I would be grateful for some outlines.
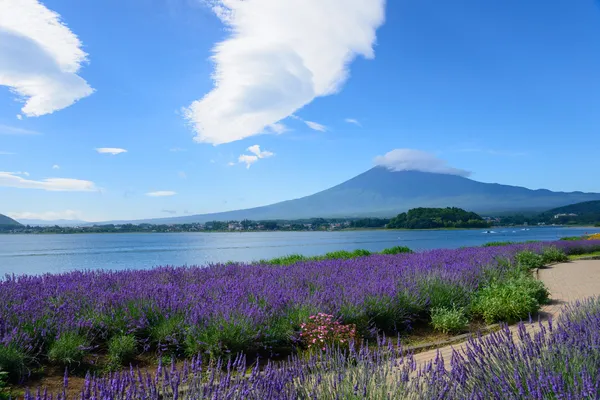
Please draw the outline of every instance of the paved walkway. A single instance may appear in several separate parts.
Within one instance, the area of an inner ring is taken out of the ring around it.
[[[565,304],[585,299],[589,297],[600,295],[600,260],[580,260],[559,264],[538,270],[538,279],[544,282],[551,294],[551,304],[543,306],[539,313],[540,319],[545,320],[552,316],[553,320],[557,318]],[[460,351],[466,347],[465,342],[420,353],[415,355],[415,361],[422,365],[435,359],[438,351],[443,356],[446,368],[449,369],[452,351],[456,350]],[[540,326],[536,323],[527,325],[528,332],[536,332]],[[518,326],[512,326],[511,330],[516,331]]]

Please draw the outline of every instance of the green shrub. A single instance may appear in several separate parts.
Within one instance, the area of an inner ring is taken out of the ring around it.
[[[205,353],[209,354],[211,358],[217,358],[225,356],[232,356],[242,351],[249,351],[256,342],[258,335],[258,331],[256,327],[252,325],[250,320],[242,316],[235,316],[228,320],[222,319],[209,322],[205,327],[195,327],[189,330],[185,340],[185,351],[188,356],[192,356],[201,353]]]
[[[530,277],[524,276],[520,278],[513,278],[503,282],[495,282],[481,289],[477,294],[471,306],[471,312],[476,316],[483,318],[486,323],[492,323],[501,321],[510,323],[525,319],[530,315],[538,311],[540,303],[536,297],[542,297],[536,284],[532,283],[537,281]]]
[[[6,346],[4,345],[0,345],[0,370],[7,374],[6,378],[12,382],[17,382],[27,374],[28,370],[27,366],[29,359],[27,354],[13,345]]]
[[[496,241],[492,242],[489,242],[481,246],[484,247],[499,247],[506,246],[514,244],[514,242],[508,241]]]
[[[427,302],[429,309],[444,307],[466,307],[470,302],[470,291],[459,284],[446,281],[441,278],[433,276],[420,283],[421,287],[420,292]]]
[[[87,346],[87,342],[84,337],[74,332],[68,332],[63,334],[54,342],[50,346],[48,357],[51,362],[66,366],[81,363],[86,353],[85,347]]]
[[[361,257],[370,256],[372,253],[369,251],[365,249],[357,249],[352,252],[352,256],[355,257]]]
[[[0,400],[8,400],[10,397],[6,390],[7,386],[8,378],[8,373],[0,369]]]
[[[577,241],[584,240],[585,238],[581,236],[572,236],[568,237],[563,237],[559,239],[562,241]]]
[[[305,306],[301,307],[295,307],[288,310],[283,316],[275,317],[268,321],[261,330],[262,334],[260,340],[262,345],[268,348],[283,346],[289,346],[299,330],[302,323],[307,320],[316,312],[314,308]]]
[[[305,261],[309,259],[301,254],[292,254],[290,255],[284,256],[276,258],[269,260],[262,260],[258,262],[262,264],[277,265],[290,265],[295,263]]]
[[[560,262],[564,262],[568,261],[568,256],[562,251],[554,247],[545,248],[542,253],[542,257],[544,265],[548,265],[548,264]]]
[[[531,251],[523,251],[518,253],[517,253],[515,257],[517,265],[522,269],[527,270],[532,270],[536,268],[540,268],[544,266],[544,261],[543,257],[539,254],[535,253]]]
[[[413,253],[413,252],[410,248],[403,246],[396,246],[391,248],[387,248],[381,251],[380,254],[389,255],[401,254],[406,253]]]
[[[117,368],[130,361],[135,357],[136,353],[137,343],[135,337],[132,335],[120,335],[114,337],[109,341],[108,346],[109,367]]]
[[[448,307],[431,308],[431,323],[434,329],[443,333],[457,333],[464,332],[467,328],[469,322],[464,308],[456,307],[446,308]]]
[[[322,256],[322,259],[349,259],[354,258],[353,253],[345,250],[338,250],[340,251],[329,252]]]
[[[161,318],[154,324],[150,327],[149,331],[152,345],[156,347],[161,351],[169,353],[176,353],[179,349],[179,344],[183,338],[185,329],[184,326],[184,320],[182,316],[178,315],[175,315],[168,318]]]

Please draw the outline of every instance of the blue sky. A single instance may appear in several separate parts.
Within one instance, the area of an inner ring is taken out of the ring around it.
[[[314,0],[106,0],[100,2],[63,0],[10,0],[0,3],[0,212],[19,218],[75,218],[87,220],[130,219],[213,212],[257,206],[308,195],[344,181],[372,167],[376,158],[390,152],[391,162],[425,170],[441,166],[451,173],[469,171],[475,180],[558,190],[600,191],[600,184],[594,177],[600,144],[600,6],[595,0],[541,2],[460,0],[452,1]]]

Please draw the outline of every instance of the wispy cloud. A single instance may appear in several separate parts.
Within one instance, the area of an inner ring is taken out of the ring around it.
[[[385,15],[385,0],[250,0],[243,1],[225,0],[205,0],[231,32],[230,37],[214,46],[212,59],[215,65],[213,90],[184,110],[185,116],[196,132],[195,140],[216,145],[230,142],[267,132],[270,125],[277,123],[311,102],[317,97],[337,93],[349,76],[348,66],[359,54],[369,59],[374,57],[373,45],[376,39],[376,29],[383,24]]]
[[[177,147],[175,147],[168,150],[171,152],[182,152],[187,151],[186,149]]]
[[[321,132],[326,132],[327,130],[327,129],[324,125],[311,121],[309,121],[305,120],[304,123],[311,129]]]
[[[22,177],[30,175],[26,173],[0,172],[0,187],[8,187],[28,189],[37,189],[49,191],[89,192],[99,190],[93,182],[85,180],[62,178],[48,178],[40,180],[31,180]]]
[[[60,166],[56,164],[52,166],[52,169],[57,170],[61,169],[60,168]]]
[[[170,214],[172,215],[177,214],[177,211],[176,210],[162,209],[161,212],[164,213]]]
[[[36,131],[21,128],[4,125],[0,125],[0,135],[39,135],[40,133]],[[0,73],[1,71],[1,66],[0,68]],[[1,80],[1,76],[0,74],[0,78]],[[1,55],[1,50],[0,53]]]
[[[6,214],[14,219],[18,220],[29,219],[35,219],[48,221],[53,220],[83,220],[83,214],[81,211],[71,210],[66,210],[62,211],[35,212],[10,212]]]
[[[347,118],[344,120],[346,123],[353,124],[360,127],[362,126],[360,122],[356,119],[352,118]]]
[[[172,191],[153,191],[155,192],[150,192],[146,193],[146,196],[153,197],[164,197],[173,196],[177,194],[176,192]]]
[[[274,153],[269,151],[261,151],[260,146],[258,145],[254,145],[247,148],[251,155],[243,154],[238,157],[238,162],[246,164],[246,168],[249,169],[252,164],[256,163],[259,159],[268,158],[274,156]]]
[[[393,171],[417,171],[455,175],[467,177],[471,175],[471,172],[448,165],[447,161],[439,158],[435,155],[427,152],[413,149],[395,149],[382,156],[378,156],[373,160],[376,165],[385,167]]]
[[[0,0],[0,85],[8,87],[25,101],[22,112],[25,116],[33,117],[51,113],[69,106],[78,100],[90,95],[94,91],[83,78],[77,75],[82,63],[87,62],[87,55],[82,49],[82,44],[76,35],[62,22],[59,14],[50,10],[37,0]]]
[[[97,148],[95,149],[98,153],[103,154],[107,154],[116,155],[124,153],[128,152],[127,151],[126,149],[118,148]]]
[[[185,171],[179,171],[178,174],[179,178],[183,179],[187,179],[187,175]]]
[[[0,151],[0,155],[15,155],[15,153],[11,152],[4,151]]]
[[[282,134],[288,131],[289,131],[289,129],[285,124],[281,123],[274,123],[270,125],[269,124],[268,129],[271,131],[276,134]]]

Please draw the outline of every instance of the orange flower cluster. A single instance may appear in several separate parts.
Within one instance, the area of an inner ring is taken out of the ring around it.
[[[596,234],[589,235],[587,238],[587,240],[600,240],[600,233],[596,233]]]
[[[344,325],[334,319],[332,315],[321,313],[309,317],[310,322],[301,324],[301,337],[308,349],[315,347],[325,351],[327,345],[332,345],[345,346],[356,337],[356,329],[355,325],[351,324]]]

